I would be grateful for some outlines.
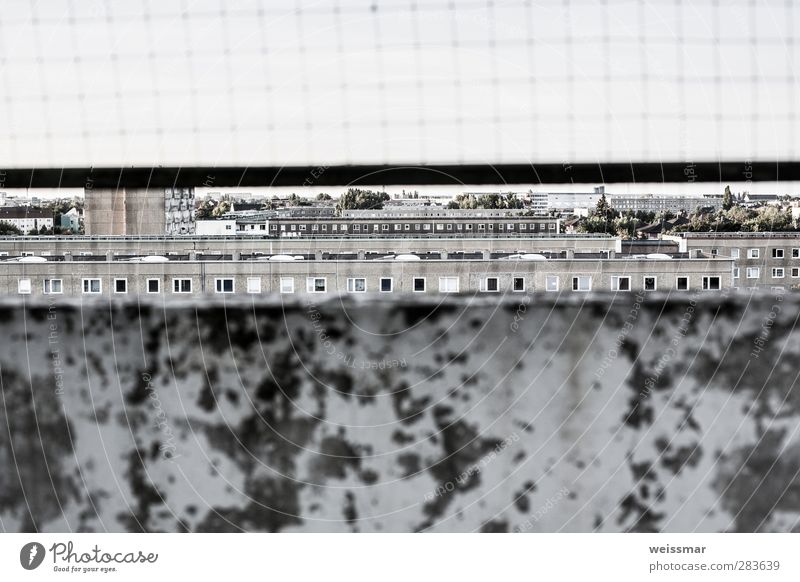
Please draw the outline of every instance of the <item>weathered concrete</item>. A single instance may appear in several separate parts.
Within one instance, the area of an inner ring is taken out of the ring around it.
[[[363,301],[334,299],[316,304],[245,299],[168,305],[152,302],[0,304],[4,340],[0,345],[0,527],[6,531],[475,531],[787,531],[796,529],[800,515],[800,402],[795,391],[800,337],[795,327],[800,300],[790,296],[653,298],[643,301],[634,293],[615,299],[582,295],[530,298]]]

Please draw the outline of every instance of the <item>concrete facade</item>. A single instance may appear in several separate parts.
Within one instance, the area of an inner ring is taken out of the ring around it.
[[[190,234],[194,232],[194,188],[147,189],[135,188],[104,189],[86,188],[85,193],[84,223],[86,235],[167,235]]]
[[[707,255],[733,259],[733,287],[744,289],[773,288],[778,289],[800,289],[800,233],[768,233],[686,233],[681,236],[668,238],[679,241],[682,249],[690,252],[698,250]]]
[[[149,263],[114,261],[62,261],[43,263],[5,262],[0,269],[0,295],[37,295],[52,294],[87,297],[120,295],[116,280],[125,280],[124,294],[163,294],[179,298],[202,294],[282,293],[281,279],[286,279],[283,292],[314,294],[361,292],[422,293],[503,293],[613,291],[635,292],[647,291],[678,292],[725,289],[731,287],[731,259],[705,258],[664,260],[628,258],[609,259],[578,258],[541,261],[487,260],[424,260],[407,262],[392,260],[310,260],[283,262],[252,260],[223,260],[213,261],[181,260],[164,263]],[[618,289],[619,277],[627,279],[627,284]],[[685,285],[679,285],[678,277],[685,278]],[[191,282],[176,286],[175,280]],[[383,279],[391,280],[388,289]]]
[[[227,237],[218,236],[152,237],[77,236],[0,237],[0,256],[14,257],[26,254],[77,257],[87,253],[104,256],[108,253],[120,255],[161,255],[172,254],[187,255],[192,252],[229,253],[300,254],[317,249],[329,252],[356,253],[360,251],[377,253],[444,252],[517,252],[540,253],[546,252],[607,253],[621,251],[621,241],[616,237],[601,235],[575,235],[531,236],[524,238],[498,236],[491,238],[449,238],[445,237],[388,239],[384,238],[362,238],[320,237],[313,240],[260,238],[255,236]]]

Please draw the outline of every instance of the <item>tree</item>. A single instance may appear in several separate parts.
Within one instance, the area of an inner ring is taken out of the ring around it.
[[[212,217],[219,217],[226,213],[230,212],[231,205],[230,201],[226,200],[221,200],[217,205],[212,212]]]
[[[4,236],[15,235],[21,235],[22,233],[19,228],[12,224],[12,223],[0,221],[0,235]]]
[[[733,199],[731,191],[729,185],[726,185],[724,192],[722,204],[722,209],[727,211],[733,207]]]
[[[332,200],[332,198],[329,194],[325,193],[319,193],[316,198],[316,200],[321,201],[328,201]]]
[[[596,215],[606,220],[614,217],[615,212],[612,208],[608,202],[604,193],[602,193],[601,196],[596,205],[595,212]]]
[[[213,215],[214,208],[215,206],[214,202],[210,200],[206,200],[197,208],[195,218],[196,216],[196,220],[205,220],[210,219]]]
[[[340,198],[336,206],[337,215],[341,215],[343,210],[367,209],[382,209],[385,201],[390,199],[389,194],[356,188],[349,188]]]

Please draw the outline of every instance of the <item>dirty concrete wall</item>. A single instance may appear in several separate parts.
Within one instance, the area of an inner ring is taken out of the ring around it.
[[[643,297],[628,293],[615,298],[587,296],[554,299],[535,295],[487,301],[455,296],[444,301],[331,299],[314,304],[245,299],[168,305],[138,302],[0,304],[3,340],[0,344],[0,526],[5,531],[632,531],[791,531],[800,517],[797,370],[800,335],[795,328],[800,300],[786,296]]]

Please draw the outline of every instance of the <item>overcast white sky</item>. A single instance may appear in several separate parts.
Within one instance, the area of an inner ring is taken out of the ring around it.
[[[261,164],[265,165],[367,163],[687,160],[799,158],[800,140],[797,129],[800,8],[782,0],[675,0],[667,1],[524,0],[485,2],[476,0],[267,2],[210,0],[101,2],[94,0],[5,0],[0,18],[0,91],[5,117],[0,114],[0,158],[6,166]]]

